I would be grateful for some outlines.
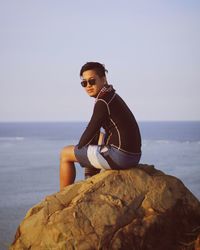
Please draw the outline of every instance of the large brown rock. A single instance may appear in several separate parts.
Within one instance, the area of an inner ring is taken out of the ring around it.
[[[62,191],[49,196],[43,201],[29,210],[24,219],[19,226],[13,243],[9,249],[23,250],[28,249],[34,250],[53,249],[70,249],[84,250],[107,249],[112,250],[123,249],[128,250],[132,249],[153,250],[159,249],[163,250],[192,249],[199,243],[196,239],[199,232],[200,224],[200,203],[181,181],[172,176],[166,175],[152,166],[144,165],[140,165],[140,167],[135,169],[119,171],[115,170],[106,171],[84,181],[79,182],[67,187]]]

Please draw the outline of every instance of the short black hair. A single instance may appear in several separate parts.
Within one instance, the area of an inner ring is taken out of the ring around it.
[[[97,74],[100,77],[104,77],[108,71],[105,67],[104,64],[102,64],[98,62],[87,62],[87,63],[83,65],[80,71],[80,77],[82,76],[84,71],[90,70],[94,70]]]

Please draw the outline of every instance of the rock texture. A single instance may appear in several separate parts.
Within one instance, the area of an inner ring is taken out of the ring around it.
[[[198,249],[199,239],[196,239],[200,229],[200,203],[184,185],[181,181],[172,176],[166,175],[152,166],[146,165],[139,165],[139,168],[121,171],[113,170],[106,171],[84,181],[79,182],[67,187],[62,191],[49,196],[43,201],[29,210],[24,219],[19,226],[13,243],[9,250],[27,250],[59,249],[93,250],[97,249],[110,250],[116,250],[120,249],[131,250],[154,250],[159,249],[163,250],[194,249]]]

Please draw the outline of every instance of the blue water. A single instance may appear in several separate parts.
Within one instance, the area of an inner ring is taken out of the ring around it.
[[[59,190],[59,153],[62,147],[71,144],[76,144],[81,134],[84,130],[87,124],[85,123],[72,123],[0,123],[0,249],[6,249],[8,245],[12,240],[17,227],[20,222],[29,208],[40,201],[46,196]],[[142,156],[141,163],[153,164],[156,168],[161,170],[168,174],[173,175],[182,180],[187,187],[196,197],[200,198],[200,122],[139,122],[142,138]],[[77,173],[77,180],[83,179],[83,171],[77,163],[76,167]]]

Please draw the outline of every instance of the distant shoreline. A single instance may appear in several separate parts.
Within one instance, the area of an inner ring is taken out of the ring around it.
[[[200,123],[200,120],[137,120],[139,124],[140,123]],[[43,124],[48,123],[88,123],[88,121],[0,121],[0,123],[4,124],[6,123],[10,124],[11,123],[45,123]]]

